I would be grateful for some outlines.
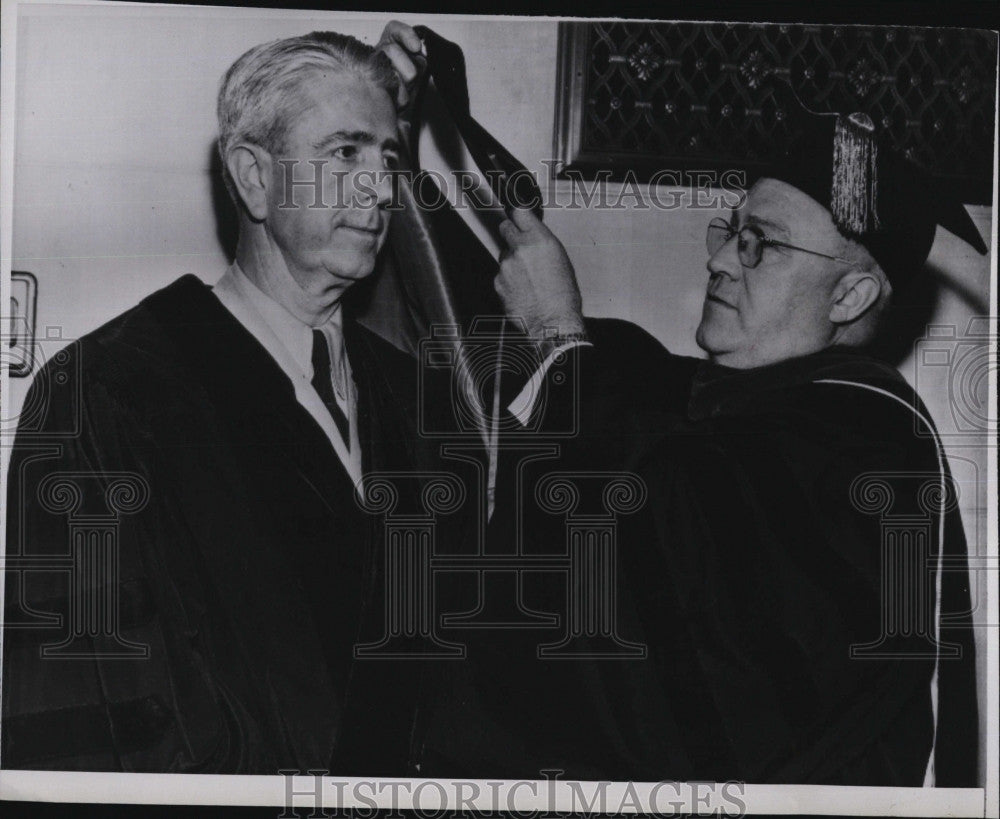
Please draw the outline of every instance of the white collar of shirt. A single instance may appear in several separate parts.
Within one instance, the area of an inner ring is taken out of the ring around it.
[[[237,264],[233,263],[212,290],[220,301],[234,316],[262,345],[292,382],[297,400],[320,425],[355,485],[361,480],[360,446],[357,433],[356,408],[347,357],[342,353],[341,358],[349,390],[346,406],[341,402],[350,425],[350,450],[346,447],[328,410],[312,385],[312,329],[254,285]],[[321,329],[330,342],[343,344],[342,313],[339,305],[328,322]],[[331,357],[338,348],[331,344]]]
[[[542,391],[543,382],[548,371],[555,362],[567,351],[577,346],[594,346],[588,341],[571,341],[563,344],[551,351],[539,367],[528,380],[520,392],[508,406],[508,410],[524,427],[528,425],[535,410],[536,404]]]

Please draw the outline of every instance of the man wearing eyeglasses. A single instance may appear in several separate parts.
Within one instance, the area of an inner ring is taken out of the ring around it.
[[[894,290],[903,289],[923,265],[940,224],[985,254],[984,242],[964,209],[945,195],[926,174],[875,139],[870,119],[853,116],[816,117],[799,153],[790,155],[751,184],[742,206],[707,225],[708,281],[696,338],[708,361],[672,356],[639,330],[605,330],[583,320],[572,267],[557,240],[528,212],[518,212],[503,230],[510,247],[495,285],[510,313],[527,317],[529,328],[555,324],[588,334],[578,338],[580,436],[562,444],[561,472],[581,475],[608,467],[637,474],[647,494],[643,510],[619,517],[617,543],[616,630],[621,639],[648,647],[646,658],[594,665],[571,685],[591,698],[606,738],[602,767],[583,771],[611,777],[853,785],[972,786],[977,784],[977,706],[965,540],[951,477],[929,413],[895,368],[870,353]],[[544,709],[560,706],[556,672],[539,672],[535,692],[495,719],[529,748],[546,747],[538,729]],[[537,538],[558,538],[563,517],[544,528],[545,510],[529,510],[550,463],[524,466],[520,496]],[[887,527],[900,516],[910,522],[905,533]],[[544,750],[535,762],[569,758]]]
[[[805,194],[778,180],[763,179],[752,189],[744,207],[734,212],[729,220],[714,218],[708,226],[709,279],[696,340],[716,364],[741,369],[758,367],[817,352],[833,346],[863,347],[874,338],[881,317],[890,300],[892,287],[885,273],[861,244],[847,240],[832,227],[821,206]]]

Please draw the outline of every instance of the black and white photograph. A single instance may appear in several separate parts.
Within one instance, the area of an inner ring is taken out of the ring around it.
[[[669,15],[570,17],[108,2],[4,0],[0,54],[0,397],[2,624],[0,635],[0,803],[256,806],[274,817],[349,815],[568,814],[997,816],[1000,811],[997,471],[997,32],[955,19],[951,25],[809,22],[806,3],[799,20],[670,19]]]

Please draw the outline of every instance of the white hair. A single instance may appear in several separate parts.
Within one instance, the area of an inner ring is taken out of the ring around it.
[[[253,143],[272,153],[283,151],[289,124],[304,112],[307,100],[302,88],[313,71],[349,72],[386,90],[395,102],[399,80],[388,56],[350,36],[329,32],[313,32],[309,34],[269,42],[251,48],[235,61],[223,78],[217,101],[218,147],[222,162],[224,179],[231,196],[239,201],[225,160],[230,146],[243,142]]]

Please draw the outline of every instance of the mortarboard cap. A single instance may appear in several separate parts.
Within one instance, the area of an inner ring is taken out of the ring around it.
[[[788,151],[755,175],[756,179],[768,177],[794,185],[828,209],[841,233],[865,246],[886,274],[895,289],[901,287],[921,270],[932,246],[938,224],[947,229],[984,255],[988,251],[982,238],[961,202],[923,167],[908,159],[877,133],[872,121],[865,113],[819,114],[805,107],[788,84],[778,81],[774,87],[777,103],[788,111],[802,110],[803,137]]]

